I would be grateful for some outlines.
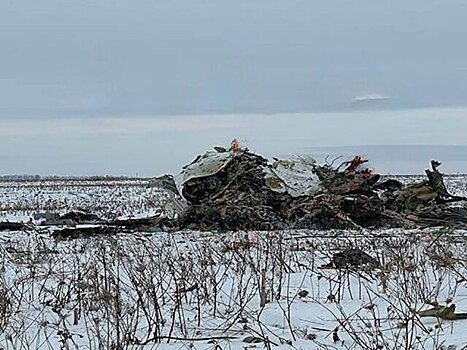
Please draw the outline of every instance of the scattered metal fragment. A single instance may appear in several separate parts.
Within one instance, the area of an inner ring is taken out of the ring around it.
[[[418,314],[421,317],[435,317],[440,318],[446,320],[458,320],[467,319],[467,313],[455,313],[456,308],[456,304],[452,304],[448,306],[443,306],[437,305],[432,308],[427,310],[419,311]]]
[[[356,248],[349,248],[337,253],[332,256],[330,263],[321,267],[326,268],[335,268],[339,269],[359,267],[359,266],[366,265],[376,267],[380,265],[379,262],[368,254],[361,250]]]

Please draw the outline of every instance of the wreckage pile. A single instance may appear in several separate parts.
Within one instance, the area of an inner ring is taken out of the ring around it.
[[[442,175],[437,169],[441,163],[432,160],[432,170],[427,170],[428,181],[407,186],[394,179],[382,181],[380,176],[364,166],[366,160],[357,157],[336,167],[316,164],[311,158],[299,158],[288,160],[276,160],[272,165],[264,158],[245,149],[225,149],[217,146],[214,151],[207,152],[185,167],[175,180],[178,193],[186,203],[179,215],[177,225],[179,229],[212,230],[264,230],[287,229],[329,229],[402,227],[439,226],[467,227],[467,210],[462,207],[451,207],[449,203],[467,200],[449,194],[444,184]]]
[[[182,197],[190,203],[180,217],[179,224],[184,228],[191,228],[203,230],[219,229],[224,230],[247,230],[251,229],[266,230],[286,227],[281,213],[290,196],[277,192],[268,189],[263,168],[268,164],[265,159],[257,155],[247,152],[243,152],[234,155],[218,172],[209,176],[195,177],[185,182],[181,190]]]
[[[365,167],[366,160],[358,156],[337,166],[332,164],[319,165],[310,157],[296,157],[292,159],[275,159],[273,163],[261,156],[239,147],[234,143],[230,149],[218,147],[199,156],[175,177],[167,175],[153,180],[152,186],[166,189],[165,213],[157,216],[127,219],[104,219],[92,213],[72,211],[61,215],[57,213],[36,213],[27,224],[0,222],[0,231],[9,231],[35,229],[40,226],[48,226],[54,229],[53,236],[61,239],[124,232],[173,231],[187,229],[205,231],[234,231],[300,229],[348,229],[400,227],[405,228],[442,226],[467,229],[467,207],[462,203],[466,198],[455,196],[448,192],[438,168],[441,164],[436,161],[431,161],[431,170],[426,170],[427,180],[405,186],[396,179],[384,179],[373,171]]]

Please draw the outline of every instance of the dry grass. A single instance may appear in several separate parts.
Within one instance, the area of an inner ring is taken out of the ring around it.
[[[175,343],[197,348],[197,344],[242,347],[241,340],[250,335],[272,348],[276,345],[330,349],[339,346],[367,349],[411,349],[440,348],[446,339],[446,324],[440,321],[426,325],[416,313],[426,307],[426,301],[457,301],[459,295],[466,292],[465,239],[464,234],[443,231],[420,234],[398,232],[376,234],[343,232],[328,233],[294,232],[250,233],[248,240],[242,236],[190,233],[106,237],[57,243],[46,236],[38,234],[11,236],[2,245],[4,253],[0,281],[0,342],[4,349],[55,349],[58,345],[64,349],[153,349],[164,343]],[[382,266],[376,269],[332,270],[320,268],[334,251],[355,245],[378,258]],[[297,293],[304,290],[309,293],[303,297]]]

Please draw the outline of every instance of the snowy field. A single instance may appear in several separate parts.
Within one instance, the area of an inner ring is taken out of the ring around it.
[[[163,202],[167,197],[166,193],[154,186],[150,179],[121,180],[117,179],[55,179],[53,180],[29,181],[0,181],[0,221],[8,220],[13,221],[27,221],[33,213],[48,211],[62,213],[73,211],[91,212],[102,218],[107,219],[161,215],[163,208]]]
[[[0,237],[1,262],[0,279],[0,348],[5,349],[248,349],[467,349],[467,319],[451,321],[419,316],[418,312],[431,308],[429,304],[456,305],[456,312],[467,312],[467,232],[438,229],[423,230],[343,231],[290,231],[226,233],[179,232],[173,233],[149,232],[55,242],[47,228],[22,232],[1,232]],[[150,180],[107,180],[94,181],[74,180],[41,182],[0,182],[0,221],[27,221],[33,212],[82,210],[94,212],[103,217],[138,217],[163,213],[166,194],[152,185]],[[344,270],[326,268],[333,254],[349,247],[360,248],[381,262],[379,267],[362,266]],[[449,189],[457,195],[467,195],[466,177],[457,176],[445,179]],[[406,177],[403,181],[414,181],[419,179]]]

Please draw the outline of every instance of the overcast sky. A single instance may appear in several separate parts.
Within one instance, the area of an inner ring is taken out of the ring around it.
[[[2,0],[0,6],[0,174],[22,173],[59,174],[133,174],[152,175],[175,170],[212,144],[228,143],[232,137],[238,137],[258,152],[288,154],[306,152],[309,147],[359,145],[467,145],[467,11],[466,0],[438,1],[427,0],[393,1],[355,0],[298,1],[242,0],[189,0],[185,1],[133,0]],[[467,172],[465,163],[454,170]]]

